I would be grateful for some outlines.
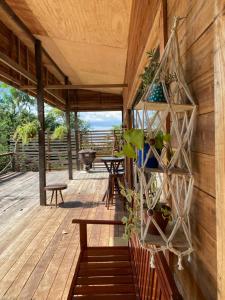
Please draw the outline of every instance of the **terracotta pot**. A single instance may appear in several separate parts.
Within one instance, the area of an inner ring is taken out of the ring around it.
[[[153,215],[154,220],[156,221],[162,231],[165,233],[166,228],[169,220],[168,218],[164,218],[162,212],[157,210],[147,210],[149,211],[145,211],[145,221],[146,223],[149,215]],[[160,235],[160,234],[154,224],[151,222],[148,229],[148,233],[154,235]],[[165,204],[162,204],[162,208],[167,208],[170,212],[171,208]]]

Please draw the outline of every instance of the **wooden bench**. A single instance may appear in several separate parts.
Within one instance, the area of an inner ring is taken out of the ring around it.
[[[73,223],[79,224],[80,228],[80,254],[68,297],[68,300],[72,299],[89,300],[132,300],[139,299],[172,300],[170,299],[178,300],[182,299],[176,287],[173,277],[163,254],[156,254],[156,268],[151,270],[149,262],[146,254],[141,253],[141,257],[137,257],[138,253],[134,246],[92,247],[87,247],[87,224],[123,225],[121,221],[105,220],[85,220],[73,219]],[[147,272],[150,269],[150,273]]]

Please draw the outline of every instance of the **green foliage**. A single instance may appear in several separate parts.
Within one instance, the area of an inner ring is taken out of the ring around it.
[[[35,107],[35,99],[22,92],[17,90],[14,88],[10,87],[5,84],[0,84],[0,91],[1,89],[0,98],[0,126],[1,130],[0,139],[0,152],[8,151],[8,142],[10,133],[15,132],[18,125],[33,121],[36,117],[34,113]]]
[[[159,53],[156,49],[152,49],[146,53],[148,58],[149,62],[148,66],[144,68],[144,72],[140,75],[141,80],[141,84],[139,87],[137,95],[137,101],[141,99],[141,98],[147,90],[153,81],[154,77],[155,79],[154,83],[158,83],[160,80],[159,76],[155,78],[159,65]],[[164,79],[166,84],[168,85],[174,81],[177,81],[177,77],[175,73],[168,73],[167,75],[166,73]]]
[[[141,93],[144,94],[146,90],[152,82],[155,76],[157,70],[159,66],[159,56],[156,50],[154,49],[153,49],[146,53],[149,60],[149,65],[146,67],[145,67],[144,71],[145,72],[140,75],[142,82],[140,89],[141,89]],[[156,82],[160,79],[158,78],[157,77]]]
[[[144,131],[141,129],[130,129],[125,131],[123,137],[125,142],[122,149],[117,155],[118,156],[125,156],[129,158],[134,158],[135,160],[136,156],[135,147],[140,150],[143,148],[144,142]]]
[[[29,124],[36,120],[37,120],[37,116],[36,99],[30,96],[25,93],[7,85],[3,83],[0,83],[0,126],[1,130],[0,135],[0,153],[8,151],[8,143],[11,133],[15,132],[20,125],[19,132],[28,130]],[[54,131],[57,126],[64,125],[65,127],[65,113],[58,109],[45,105],[45,127],[47,131]],[[78,125],[80,131],[86,131],[90,128],[90,124],[78,118]],[[74,115],[75,114],[71,113],[71,128],[74,128]],[[27,127],[24,125],[28,124]],[[29,141],[25,141],[26,143]]]
[[[159,150],[162,150],[164,146],[164,142],[170,142],[171,138],[171,135],[167,133],[168,134],[165,134],[161,131],[159,131],[156,136],[155,139],[155,148]]]
[[[168,221],[172,221],[173,218],[172,217],[171,208],[167,205],[163,203],[158,202],[154,208],[154,211],[157,211],[162,213],[162,216],[164,219],[168,219]]]
[[[52,135],[51,136],[52,139],[54,140],[58,139],[59,140],[63,140],[63,139],[67,133],[67,129],[65,125],[58,125],[60,126],[56,127]]]
[[[125,226],[125,230],[123,236],[124,238],[129,240],[132,234],[135,233],[139,233],[140,229],[139,228],[140,222],[140,218],[138,214],[140,207],[140,194],[133,190],[125,188],[121,183],[120,186],[121,194],[126,198],[127,202],[126,207],[128,214],[122,218],[122,221]],[[133,202],[133,206],[132,208],[132,204]]]
[[[125,188],[120,182],[120,188],[121,194],[125,197],[127,201],[126,205],[127,211],[127,215],[122,218],[122,221],[125,226],[125,229],[123,237],[129,240],[131,237],[133,233],[139,233],[140,231],[140,193],[134,190],[132,190],[128,188]],[[148,200],[146,199],[144,200],[144,204],[143,206],[144,210],[148,210],[152,205],[153,198],[155,194],[157,191],[157,181],[156,176],[152,174],[154,177],[149,188],[149,191]],[[162,218],[170,220],[168,221],[172,221],[172,213],[170,207],[167,205],[158,201],[153,209],[153,211],[157,211],[162,213]]]
[[[24,145],[28,144],[33,138],[35,138],[38,133],[40,126],[39,122],[37,120],[33,120],[33,121],[22,124],[17,127],[13,137],[15,139],[13,140],[19,141],[21,140]]]

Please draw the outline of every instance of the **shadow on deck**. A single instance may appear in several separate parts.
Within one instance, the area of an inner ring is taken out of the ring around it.
[[[74,180],[67,181],[67,171],[47,172],[47,183],[67,182],[69,188],[64,192],[65,205],[60,204],[58,208],[51,206],[39,206],[39,200],[38,173],[30,172],[15,175],[10,179],[0,182],[0,233],[1,237],[0,246],[0,299],[66,299],[76,265],[79,253],[79,230],[77,225],[72,224],[71,220],[75,218],[86,219],[105,219],[120,220],[123,214],[121,201],[107,210],[102,200],[107,186],[108,173],[102,172],[74,172]],[[90,246],[108,246],[117,243],[122,234],[121,226],[114,227],[97,225],[88,225],[88,238]]]

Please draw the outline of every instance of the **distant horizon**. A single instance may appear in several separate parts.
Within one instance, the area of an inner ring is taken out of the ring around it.
[[[79,115],[80,119],[88,122],[89,123],[92,130],[107,130],[112,129],[113,126],[118,126],[122,124],[122,112],[118,111],[103,111],[99,112],[80,112]]]

